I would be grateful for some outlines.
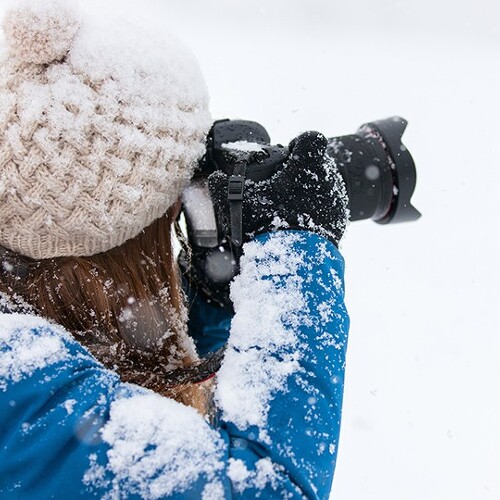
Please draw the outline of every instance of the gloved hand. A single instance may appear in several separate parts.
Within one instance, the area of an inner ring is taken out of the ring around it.
[[[332,159],[325,155],[327,140],[323,135],[317,132],[306,132],[292,141],[289,146],[289,157],[280,169],[271,178],[257,182],[247,179],[245,183],[242,212],[243,241],[250,241],[256,234],[283,229],[295,229],[312,231],[322,235],[338,246],[345,230],[348,218],[348,201],[346,189],[343,180]],[[231,235],[230,212],[228,197],[229,176],[220,170],[209,175],[209,187],[219,221],[225,234]]]

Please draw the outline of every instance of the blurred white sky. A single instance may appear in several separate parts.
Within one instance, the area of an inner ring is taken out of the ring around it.
[[[430,36],[447,39],[451,37],[473,41],[498,40],[500,7],[496,0],[421,0],[417,2],[406,0],[353,0],[349,1],[329,0],[249,0],[236,2],[232,0],[174,0],[158,1],[168,14],[169,11],[177,21],[181,18],[189,19],[194,27],[210,21],[213,29],[216,26],[229,33],[234,33],[240,28],[246,29],[252,27],[257,33],[264,29],[276,33],[283,31],[290,31],[302,34],[308,32],[315,37],[323,35],[330,36],[333,32],[350,32],[363,36],[369,34],[386,37],[390,32],[400,35],[413,35]],[[133,4],[133,0],[120,1],[120,7]]]
[[[265,124],[275,141],[285,142],[306,129],[317,129],[330,136],[351,133],[363,122],[398,114],[410,121],[404,140],[417,162],[418,180],[414,201],[424,216],[419,222],[383,228],[369,221],[352,224],[342,247],[347,266],[347,301],[352,318],[341,443],[332,499],[337,500],[484,500],[500,498],[500,402],[498,398],[500,331],[498,316],[500,270],[497,251],[500,172],[498,114],[500,110],[500,3],[496,0],[457,1],[421,0],[257,0],[249,1],[219,0],[87,0],[86,4],[109,9],[113,16],[130,9],[149,23],[170,27],[192,47],[200,60],[211,96],[214,119],[224,117],[253,119]]]

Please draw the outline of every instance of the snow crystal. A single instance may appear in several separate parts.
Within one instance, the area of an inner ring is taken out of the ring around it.
[[[330,321],[331,317],[331,306],[327,302],[323,302],[318,305],[317,309],[319,314],[322,321],[322,322],[326,323]]]
[[[134,315],[131,308],[125,307],[127,308],[122,309],[122,310],[118,318],[119,322],[123,322],[130,321],[132,318],[133,320]]]
[[[262,144],[241,140],[243,141],[238,141],[227,143],[222,143],[222,148],[232,151],[247,152],[260,152],[263,148]]]
[[[250,471],[242,460],[230,458],[228,466],[228,475],[232,482],[234,488],[237,493],[243,493],[246,489],[253,488],[259,490],[265,489],[267,485],[271,485],[273,489],[277,488],[280,478],[278,471],[281,467],[274,464],[268,457],[258,460],[255,464],[255,471]]]
[[[73,411],[74,406],[77,402],[77,400],[73,399],[67,399],[63,404],[64,407],[67,412],[68,416],[72,414],[74,410]]]
[[[365,176],[368,180],[373,181],[379,179],[380,175],[380,168],[375,165],[370,165],[365,168]]]
[[[5,391],[9,380],[17,382],[23,377],[31,375],[35,370],[44,368],[49,365],[68,359],[69,353],[64,344],[64,339],[70,339],[69,334],[63,330],[36,316],[16,314],[0,314],[0,389]]]
[[[107,456],[108,462],[106,466],[99,465],[96,459],[91,460],[90,467],[84,478],[84,483],[91,487],[95,484],[109,488],[108,498],[122,498],[135,494],[147,499],[159,498],[184,491],[203,475],[208,482],[214,485],[205,487],[206,499],[213,498],[218,486],[216,475],[223,467],[223,442],[220,437],[194,409],[162,397],[156,394],[141,390],[139,394],[114,401],[111,406],[109,420],[101,431],[103,441],[110,446]],[[104,478],[108,471],[114,478],[106,484]]]
[[[215,482],[208,483],[205,487],[202,493],[202,500],[221,500],[225,496],[223,483],[219,481],[213,481]]]
[[[231,288],[231,298],[234,304],[235,314],[231,327],[231,333],[224,361],[218,375],[218,386],[216,390],[216,400],[226,421],[232,422],[241,429],[246,429],[250,426],[258,426],[261,439],[268,440],[265,429],[270,402],[277,393],[286,392],[288,376],[300,370],[299,360],[298,337],[293,328],[300,324],[299,318],[306,310],[306,300],[301,291],[302,278],[297,275],[297,270],[304,260],[301,252],[291,251],[292,244],[301,237],[294,233],[286,234],[272,235],[265,243],[253,241],[245,245],[245,253],[241,260],[241,273],[235,279]]]
[[[14,266],[9,262],[8,261],[4,261],[3,260],[2,265],[5,271],[10,273],[11,272],[14,270]]]

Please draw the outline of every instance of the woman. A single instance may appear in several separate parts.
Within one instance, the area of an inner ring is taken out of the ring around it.
[[[239,274],[230,287],[234,311],[215,305],[195,291],[187,308],[172,250],[171,227],[178,213],[178,200],[204,150],[204,141],[211,123],[206,92],[199,70],[188,51],[172,39],[128,25],[78,15],[65,1],[31,1],[19,3],[3,20],[7,45],[0,76],[0,241],[3,265],[0,274],[0,495],[4,498],[140,497],[144,498],[329,497],[338,442],[348,321],[343,302],[343,260],[336,248],[345,228],[347,217],[345,190],[337,170],[324,155],[326,140],[318,133],[305,133],[290,144],[290,158],[270,181],[246,184],[243,212],[244,245]],[[211,195],[222,226],[228,221],[227,175],[216,171],[210,178]],[[228,341],[218,377],[211,379],[211,357],[200,361],[200,356]]]

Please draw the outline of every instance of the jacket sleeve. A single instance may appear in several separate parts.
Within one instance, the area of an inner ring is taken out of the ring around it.
[[[65,331],[34,316],[0,315],[0,497],[5,498],[71,498],[79,496],[117,498],[266,498],[328,498],[337,448],[342,393],[347,317],[343,306],[342,261],[334,246],[318,236],[295,232],[283,232],[270,236],[265,234],[246,247],[241,273],[233,287],[235,310],[227,355],[220,374],[216,397],[220,415],[219,425],[211,426],[194,410],[139,387],[121,383],[116,374],[105,369]]]
[[[344,302],[343,276],[344,272],[343,259],[334,245],[318,235],[302,231],[282,231],[261,236],[246,246],[240,274],[231,287],[235,312],[225,359],[218,376],[217,401],[220,409],[222,425],[234,443],[230,450],[229,473],[236,491],[243,492],[251,498],[265,490],[264,497],[274,497],[281,486],[292,493],[294,487],[309,498],[328,498],[331,488],[338,446],[343,390],[345,358],[349,321]]]

